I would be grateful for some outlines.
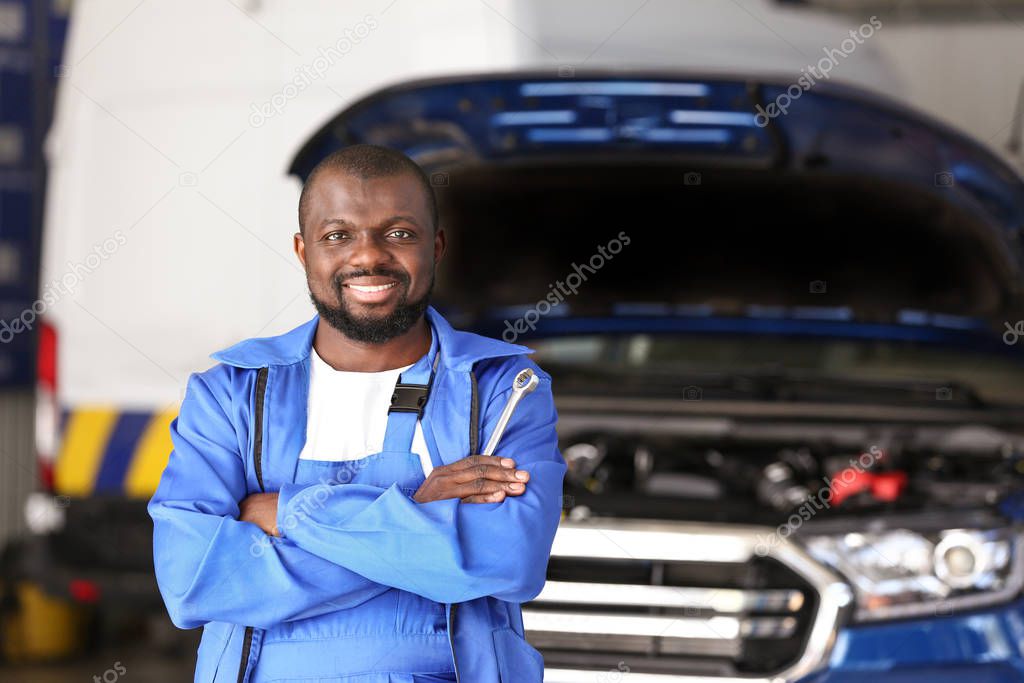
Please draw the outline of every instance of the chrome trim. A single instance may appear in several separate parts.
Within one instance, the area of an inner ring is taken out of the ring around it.
[[[784,683],[805,677],[824,666],[835,643],[840,621],[845,619],[853,601],[852,589],[834,573],[808,555],[802,548],[779,536],[775,527],[619,519],[592,519],[580,521],[563,521],[556,534],[552,556],[563,557],[741,563],[749,561],[757,554],[773,558],[788,567],[811,585],[818,598],[818,606],[808,630],[805,647],[796,662],[784,670],[767,677],[720,677],[652,674],[629,672],[629,680],[634,683],[692,683],[711,681],[718,683]],[[547,683],[592,682],[595,670],[549,669],[544,676]]]
[[[529,631],[597,635],[632,635],[644,637],[697,639],[708,640],[738,640],[746,638],[789,638],[796,629],[796,619],[792,617],[771,617],[743,618],[720,616],[702,618],[667,616],[652,616],[523,609],[524,627]]]
[[[540,595],[531,602],[538,603],[569,603],[595,605],[619,605],[648,606],[653,605],[676,608],[693,608],[722,613],[757,612],[796,612],[804,605],[804,596],[800,591],[783,589],[763,590],[751,590],[664,586],[640,584],[588,583],[564,581],[547,581]]]
[[[593,683],[601,678],[595,679],[595,676],[608,676],[607,680],[621,680],[615,676],[621,676],[623,683],[759,683],[769,683],[772,679],[761,679],[726,677],[716,677],[684,675],[639,673],[630,671],[620,673],[613,669],[608,672],[601,670],[545,669],[543,683]]]
[[[727,531],[724,526],[720,533],[709,532],[707,528],[694,525],[665,523],[656,521],[635,523],[628,520],[601,520],[600,526],[583,522],[563,522],[556,533],[551,552],[551,557],[573,557],[586,558],[738,563],[746,562],[753,556],[756,543],[755,537]]]
[[[633,657],[648,657],[656,650],[659,657],[684,657],[734,659],[741,656],[744,643],[742,639],[716,639],[680,638],[662,639],[656,636],[647,636],[612,634],[585,634],[565,632],[536,632],[530,631],[530,641],[534,648],[566,651],[581,654],[616,652],[618,657],[626,661]]]

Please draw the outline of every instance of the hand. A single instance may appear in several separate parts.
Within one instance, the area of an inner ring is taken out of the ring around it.
[[[250,495],[241,501],[239,520],[253,523],[260,527],[265,533],[271,536],[281,536],[277,527],[278,493],[274,493],[260,493]]]
[[[518,496],[525,492],[526,483],[529,479],[529,473],[524,470],[515,470],[515,463],[512,459],[495,456],[472,455],[448,465],[434,468],[412,498],[417,502],[422,503],[445,499],[460,498],[462,502],[473,503],[502,502],[507,495]]]

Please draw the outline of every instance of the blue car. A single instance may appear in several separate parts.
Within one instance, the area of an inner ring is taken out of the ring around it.
[[[522,608],[528,640],[544,654],[547,682],[805,681],[811,682],[1024,681],[1024,565],[1021,531],[1024,466],[1024,304],[1022,281],[1024,186],[1020,177],[977,142],[917,112],[857,90],[819,82],[795,98],[788,82],[690,74],[577,72],[564,78],[528,73],[472,76],[407,83],[376,93],[335,116],[296,156],[290,172],[303,179],[320,157],[343,145],[365,141],[400,148],[430,171],[451,245],[436,282],[435,302],[453,324],[529,346],[554,379],[562,452],[569,466],[562,503],[563,513],[542,595]]]

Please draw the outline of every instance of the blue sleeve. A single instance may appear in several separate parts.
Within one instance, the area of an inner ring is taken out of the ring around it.
[[[555,427],[557,419],[549,377],[528,361],[542,379],[536,390],[522,399],[505,432],[496,454],[515,459],[518,468],[531,472],[525,493],[498,503],[462,504],[457,498],[418,504],[394,485],[386,489],[358,484],[333,485],[325,496],[321,485],[309,487],[288,484],[279,492],[278,525],[285,537],[312,553],[386,585],[394,586],[439,602],[454,603],[489,595],[510,602],[525,602],[537,596],[543,587],[549,553],[560,518],[562,483],[566,467],[558,448]],[[484,436],[490,435],[511,388],[492,397],[483,412]],[[510,379],[517,367],[506,373]]]
[[[181,628],[194,628],[213,620],[261,628],[355,606],[389,589],[279,538],[270,538],[255,524],[238,521],[239,503],[247,494],[243,462],[235,429],[223,406],[230,405],[230,395],[218,399],[213,387],[223,383],[218,392],[228,394],[227,382],[207,381],[206,373],[190,376],[179,414],[170,426],[173,450],[148,509],[154,523],[154,554],[156,579],[173,624]]]

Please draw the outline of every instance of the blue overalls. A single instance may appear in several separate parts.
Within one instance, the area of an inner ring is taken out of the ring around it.
[[[448,635],[445,605],[397,588],[392,588],[357,607],[303,620],[285,623],[266,631],[252,679],[253,683],[315,680],[319,683],[394,683],[455,681],[452,652]],[[389,411],[382,451],[356,460],[334,461],[298,460],[295,483],[305,485],[363,484],[387,489],[395,483],[410,498],[425,480],[419,455],[411,451],[419,413]],[[399,377],[398,383],[431,386],[439,359],[437,335],[432,335],[430,351]],[[324,648],[332,640],[340,641],[334,655],[324,656]],[[407,557],[406,571],[416,572],[416,556]],[[435,468],[443,464],[432,455]]]
[[[559,452],[551,377],[525,356],[531,349],[455,329],[430,305],[425,314],[433,332],[431,351],[402,376],[404,382],[427,383],[431,357],[440,356],[421,423],[433,465],[449,465],[475,452],[495,428],[517,373],[529,367],[541,380],[536,390],[523,399],[502,438],[498,454],[514,456],[517,467],[531,473],[526,492],[498,503],[467,504],[453,498],[418,504],[410,495],[424,479],[418,458],[409,453],[416,414],[390,414],[384,452],[353,462],[321,463],[299,459],[306,437],[311,353],[319,316],[278,336],[247,339],[210,355],[218,364],[190,376],[179,413],[170,426],[173,450],[148,509],[154,521],[154,564],[157,582],[172,622],[180,628],[203,628],[195,675],[195,683],[250,683],[258,681],[410,682],[456,669],[461,683],[542,683],[543,656],[525,640],[520,604],[536,597],[544,585],[547,560],[558,523],[565,463]],[[255,524],[240,520],[239,502],[258,491],[277,492],[279,537],[269,537]]]

